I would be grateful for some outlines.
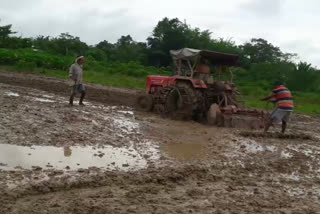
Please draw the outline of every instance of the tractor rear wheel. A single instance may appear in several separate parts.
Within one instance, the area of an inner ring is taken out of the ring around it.
[[[166,102],[165,107],[166,111],[172,118],[179,119],[189,120],[190,119],[194,119],[198,120],[194,117],[198,117],[199,113],[199,108],[203,103],[203,99],[202,92],[199,90],[194,88],[190,83],[180,81],[182,82],[177,82],[176,87],[172,87],[171,91],[168,94],[166,98]]]
[[[145,111],[152,111],[153,107],[154,104],[152,95],[148,94],[144,95],[142,95],[137,98],[137,105],[140,110]]]

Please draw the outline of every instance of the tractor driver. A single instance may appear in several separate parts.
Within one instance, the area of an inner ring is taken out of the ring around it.
[[[197,66],[196,68],[196,72],[207,74],[210,74],[210,66],[209,68],[208,64],[205,59],[201,58],[200,62]]]
[[[213,84],[214,81],[211,75],[210,74],[210,68],[206,60],[202,58],[201,58],[200,62],[196,67],[195,73],[195,77],[201,79],[207,83],[208,84]]]

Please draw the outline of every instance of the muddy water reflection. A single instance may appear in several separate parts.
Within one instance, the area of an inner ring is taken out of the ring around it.
[[[131,147],[125,148],[117,148],[110,146],[106,146],[100,149],[92,147],[63,147],[41,146],[36,146],[28,147],[5,144],[0,144],[0,169],[11,170],[17,167],[21,167],[25,169],[30,169],[34,166],[45,168],[65,169],[68,165],[73,171],[80,168],[97,167],[108,169],[135,170],[141,169],[147,167],[147,160],[138,153],[138,151]]]
[[[169,156],[176,159],[185,160],[190,160],[201,159],[204,157],[205,151],[205,145],[200,143],[182,143],[180,144],[166,144],[161,147],[162,150]]]

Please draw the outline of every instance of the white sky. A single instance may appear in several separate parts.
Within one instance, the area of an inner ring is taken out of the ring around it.
[[[202,30],[210,29],[214,38],[231,38],[239,44],[254,38],[261,37],[278,46],[285,52],[297,53],[300,60],[310,62],[315,66],[320,67],[320,29],[318,24],[320,20],[320,1],[316,0],[199,0],[164,0],[158,1],[148,0],[42,0],[0,0],[0,25],[9,24],[24,37],[43,35],[56,36],[63,32],[68,32],[91,45],[103,40],[114,42],[122,35],[131,35],[136,41],[144,41],[149,36],[159,20],[165,17],[172,18],[178,18],[182,21],[186,20],[192,27],[198,27]]]

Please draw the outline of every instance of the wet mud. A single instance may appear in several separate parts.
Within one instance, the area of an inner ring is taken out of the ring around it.
[[[131,104],[133,91],[122,89],[111,89],[127,95],[97,99],[107,89],[98,85],[90,85],[99,95],[92,95],[84,107],[77,106],[69,107],[67,101],[68,90],[67,83],[61,80],[28,74],[23,81],[21,73],[0,72],[0,213],[165,213],[320,213],[320,117],[294,114],[285,137],[278,134],[280,127],[271,128],[269,135],[262,135],[260,131],[246,132],[242,130],[214,127],[193,122],[169,120],[155,114],[136,111]]]

